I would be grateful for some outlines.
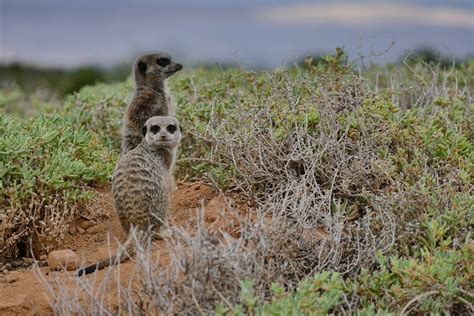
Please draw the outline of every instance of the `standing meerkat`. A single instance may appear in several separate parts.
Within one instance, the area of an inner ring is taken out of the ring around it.
[[[143,241],[147,237],[154,239],[158,238],[160,228],[165,219],[170,203],[172,190],[174,186],[172,171],[175,162],[177,149],[182,137],[180,126],[176,118],[169,116],[156,116],[149,119],[142,128],[143,140],[138,146],[121,157],[116,166],[112,179],[112,188],[115,206],[119,219],[124,230],[129,233],[132,228],[138,232],[139,239]],[[78,271],[78,276],[96,271],[112,264],[122,262],[135,253],[130,236],[124,245],[126,251],[114,257],[106,259],[95,264]]]
[[[166,116],[175,114],[175,110],[171,95],[165,80],[183,68],[182,64],[174,62],[170,56],[163,53],[156,52],[140,55],[135,61],[133,67],[133,74],[136,87],[134,95],[124,115],[123,132],[121,151],[122,156],[140,144],[142,138],[140,130],[149,118],[155,116]]]

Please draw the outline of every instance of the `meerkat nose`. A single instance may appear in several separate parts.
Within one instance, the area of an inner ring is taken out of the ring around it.
[[[178,63],[177,62],[176,66],[178,70],[181,70],[183,68],[182,64]]]
[[[163,140],[166,139],[166,135],[161,135],[161,139]]]

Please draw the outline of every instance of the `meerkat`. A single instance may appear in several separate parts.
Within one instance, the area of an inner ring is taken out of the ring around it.
[[[135,83],[135,92],[133,97],[125,112],[123,126],[123,136],[121,150],[122,156],[140,144],[142,136],[141,137],[140,130],[149,118],[155,116],[174,116],[175,112],[174,102],[165,80],[183,68],[181,64],[173,61],[169,55],[163,53],[155,52],[141,55],[135,61],[132,69]]]
[[[123,229],[128,233],[133,229],[137,230],[140,241],[146,238],[159,239],[159,230],[166,217],[171,198],[171,193],[174,186],[174,181],[172,172],[176,157],[176,153],[182,137],[180,126],[176,118],[169,116],[156,116],[147,120],[142,129],[143,140],[138,146],[121,157],[116,166],[112,179],[112,191],[118,216]],[[110,265],[122,262],[135,253],[130,236],[124,245],[125,252],[123,251],[117,256],[103,260],[98,263],[80,270],[77,274],[79,276],[90,273]]]

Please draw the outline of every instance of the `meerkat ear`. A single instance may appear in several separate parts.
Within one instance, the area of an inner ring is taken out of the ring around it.
[[[145,62],[141,61],[139,62],[138,63],[138,69],[141,74],[145,76],[146,74],[147,66]]]
[[[179,130],[182,135],[184,132],[183,127],[182,129],[181,125],[179,125]]]
[[[147,126],[146,125],[142,127],[142,135],[145,136],[147,132]]]

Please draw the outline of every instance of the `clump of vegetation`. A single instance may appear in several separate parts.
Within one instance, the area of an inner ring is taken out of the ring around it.
[[[24,118],[32,117],[41,113],[51,113],[56,111],[62,107],[61,101],[45,90],[37,90],[33,93],[29,94],[25,93],[17,84],[10,84],[0,89],[0,109],[6,113],[11,114],[17,117]]]
[[[303,66],[268,73],[237,70],[195,70],[171,79],[178,106],[178,116],[185,133],[177,168],[180,177],[196,178],[213,183],[222,191],[237,191],[255,204],[250,217],[240,218],[241,234],[218,236],[201,224],[194,235],[175,228],[168,240],[173,264],[166,269],[155,269],[152,258],[141,251],[139,269],[144,281],[140,293],[128,288],[123,308],[147,314],[159,311],[180,314],[218,313],[222,315],[308,313],[443,312],[472,313],[473,242],[471,232],[474,222],[472,189],[474,160],[473,123],[474,62],[470,61],[459,68],[446,68],[424,63],[408,63],[403,66],[370,67],[362,72],[355,71],[342,50],[316,64],[309,61]],[[50,141],[56,150],[69,150],[60,157],[73,157],[83,162],[73,178],[61,171],[63,187],[50,187],[49,196],[65,190],[70,193],[65,200],[73,204],[80,199],[78,188],[87,188],[107,178],[118,150],[120,121],[132,87],[129,81],[121,84],[88,87],[68,98],[59,118],[56,114],[32,120],[60,120],[55,124],[79,133],[84,128],[92,141],[86,143],[72,136],[62,142]],[[9,180],[10,191],[30,198],[37,196]],[[64,311],[66,299],[62,295],[55,301]],[[68,312],[84,311],[78,301]],[[11,205],[14,195],[7,195],[1,203]],[[52,159],[44,148],[37,156]],[[6,115],[7,120],[20,125],[25,123]],[[22,148],[9,142],[4,148]],[[52,171],[46,171],[38,177],[50,177]],[[23,163],[17,158],[13,164],[19,168]],[[39,204],[43,210],[52,203]],[[12,214],[22,209],[11,207]]]
[[[107,143],[115,148],[119,148],[121,141],[121,131],[123,115],[132,93],[133,88],[131,80],[121,83],[106,85],[108,84],[99,84],[95,86],[88,86],[81,89],[80,93],[74,94],[66,98],[64,107],[62,114],[69,117],[74,123],[98,134]]]
[[[43,250],[43,245],[51,247],[55,244],[54,240],[66,229],[66,224],[76,213],[77,206],[92,196],[85,188],[108,182],[117,155],[107,147],[99,136],[83,127],[75,124],[71,119],[55,114],[38,116],[24,121],[0,112],[0,186],[1,190],[0,201],[1,210],[0,217],[0,249],[2,255],[29,255],[31,238],[34,242],[34,250],[37,255]]]

